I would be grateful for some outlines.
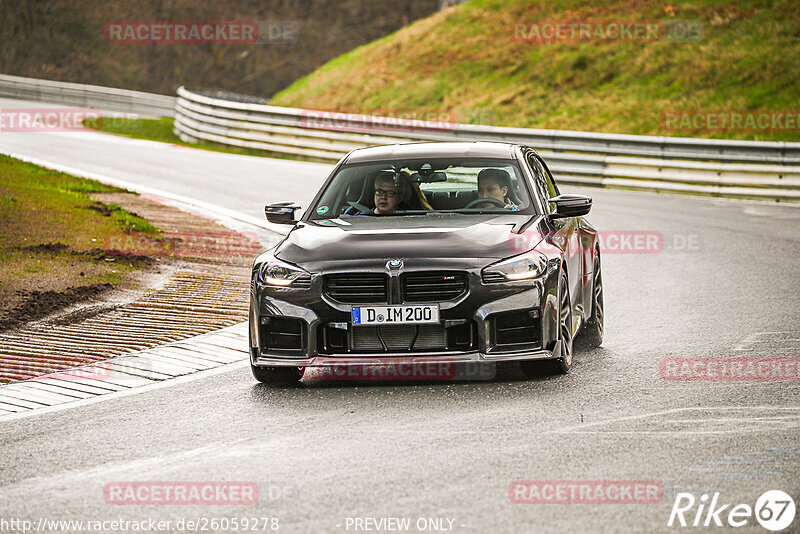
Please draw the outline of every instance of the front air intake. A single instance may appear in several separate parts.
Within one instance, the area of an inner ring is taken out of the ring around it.
[[[281,317],[262,317],[260,328],[261,345],[264,352],[277,351],[303,351],[305,347],[305,333],[306,327],[305,322],[300,319]]]
[[[539,346],[540,342],[540,322],[537,314],[530,311],[515,312],[498,314],[493,317],[495,346],[500,350],[520,350]]]

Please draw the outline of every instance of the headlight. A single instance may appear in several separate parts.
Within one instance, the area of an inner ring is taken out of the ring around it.
[[[295,266],[277,259],[271,256],[259,269],[259,281],[264,284],[276,286],[281,286],[285,287],[290,285],[296,279],[304,275],[308,275],[308,272]]]
[[[485,279],[496,279],[497,275],[493,276],[486,276],[492,273],[497,273],[503,276],[505,280],[511,281],[532,279],[540,276],[546,271],[547,265],[547,257],[541,253],[535,252],[527,252],[527,253],[512,257],[486,267],[483,269],[482,274]]]

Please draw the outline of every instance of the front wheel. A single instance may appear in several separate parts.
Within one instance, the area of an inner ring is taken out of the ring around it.
[[[297,384],[303,376],[303,369],[296,367],[269,367],[255,366],[251,364],[251,368],[254,378],[262,383],[271,385],[286,386]]]
[[[547,361],[521,361],[521,367],[524,374],[531,377],[540,375],[543,371],[547,372],[564,374],[568,373],[572,365],[573,353],[572,318],[572,310],[566,273],[562,273],[559,286],[559,330],[560,354],[558,358]]]
[[[567,274],[563,273],[561,278],[559,316],[559,338],[561,342],[561,354],[559,358],[554,361],[557,371],[564,374],[568,373],[571,368],[573,359],[572,310]]]

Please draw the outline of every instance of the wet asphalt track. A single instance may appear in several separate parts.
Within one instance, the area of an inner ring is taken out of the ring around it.
[[[589,220],[603,231],[649,230],[664,234],[664,250],[644,254],[608,253],[603,255],[606,307],[606,341],[600,350],[578,352],[570,375],[525,379],[512,368],[502,369],[498,379],[490,382],[341,384],[312,375],[297,389],[275,389],[256,384],[245,366],[79,407],[0,423],[0,518],[106,520],[278,517],[281,532],[356,532],[347,518],[410,517],[412,533],[419,518],[453,518],[452,532],[670,532],[666,525],[676,492],[721,492],[720,502],[752,504],[767,489],[781,489],[800,498],[800,410],[798,381],[686,382],[663,380],[658,365],[665,357],[800,357],[800,208],[709,199],[585,189],[596,200]],[[306,204],[326,174],[327,165],[227,155],[93,134],[2,133],[0,152],[13,152],[98,172],[260,216],[266,201],[292,199]],[[128,481],[255,481],[260,487],[258,504],[236,506],[108,505],[102,493],[107,482]],[[649,480],[663,484],[665,496],[658,504],[512,504],[508,486],[514,480]],[[757,525],[736,529],[741,532],[768,532]],[[800,518],[788,531],[800,531]]]

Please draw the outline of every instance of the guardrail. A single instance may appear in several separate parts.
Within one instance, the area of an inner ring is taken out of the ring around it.
[[[335,161],[352,149],[373,145],[421,141],[483,140],[517,142],[537,148],[561,183],[641,190],[800,202],[800,166],[791,164],[800,164],[800,143],[737,141],[606,134],[583,132],[494,127],[477,125],[430,123],[422,121],[402,121],[365,115],[337,114],[218,99],[198,94],[180,87],[175,110],[175,131],[184,141],[195,142],[201,140],[292,155]]]
[[[537,148],[561,183],[631,189],[800,202],[800,143],[768,142],[641,136],[408,121],[364,115],[338,114],[275,106],[253,102],[228,100],[196,93],[181,87],[175,97],[97,86],[0,75],[0,97],[50,102],[151,116],[175,115],[175,132],[185,141],[205,140],[227,145],[259,149],[271,152],[335,161],[352,149],[367,146],[418,141],[490,140],[523,143]]]
[[[81,84],[37,79],[6,75],[0,75],[0,97],[55,103],[111,111],[117,111],[157,117],[173,115],[176,103],[175,97],[128,90]]]

